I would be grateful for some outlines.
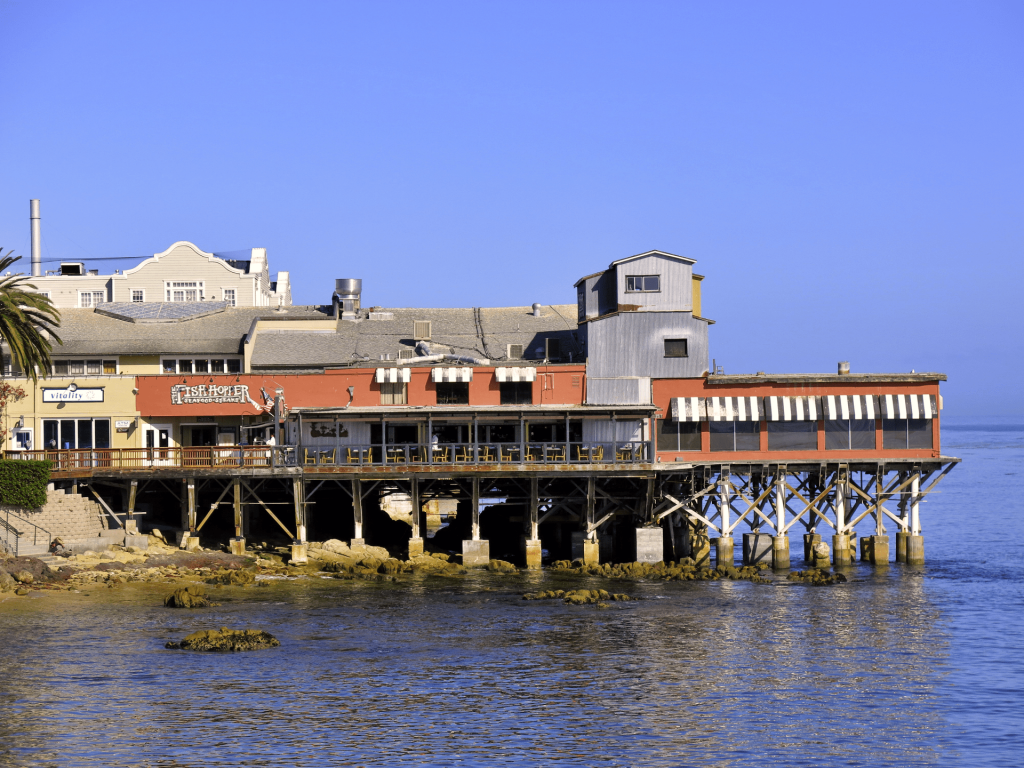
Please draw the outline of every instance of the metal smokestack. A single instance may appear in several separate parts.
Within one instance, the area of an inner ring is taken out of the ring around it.
[[[31,247],[31,272],[32,276],[42,276],[41,240],[39,200],[34,198],[30,203]]]

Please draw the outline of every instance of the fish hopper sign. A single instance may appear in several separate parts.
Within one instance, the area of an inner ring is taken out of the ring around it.
[[[104,388],[78,388],[74,383],[65,388],[42,388],[42,402],[47,403],[78,402],[104,402]]]
[[[218,404],[229,403],[251,403],[259,407],[249,396],[249,386],[241,384],[224,385],[208,384],[195,385],[179,384],[171,387],[171,400],[174,405],[214,403]]]

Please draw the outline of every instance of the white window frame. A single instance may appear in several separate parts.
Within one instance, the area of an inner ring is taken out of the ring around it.
[[[53,376],[69,377],[119,375],[121,374],[119,357],[108,356],[96,357],[92,356],[87,358],[76,358],[58,357],[53,359],[54,367]],[[115,370],[114,374],[106,373],[88,373],[88,361],[100,360],[101,368],[105,362],[113,361]],[[56,363],[66,363],[70,366],[73,362],[82,364],[83,368],[83,373],[57,373],[56,368]]]
[[[173,299],[173,295],[174,291],[179,291],[196,290],[198,295],[196,301],[200,302],[205,300],[205,281],[188,280],[182,281],[165,281],[165,302],[170,303],[188,303],[187,299],[183,298],[180,302]]]
[[[94,308],[100,304],[106,303],[106,290],[78,290],[78,304],[79,308]],[[83,297],[87,295],[90,296],[90,304],[83,304]],[[92,301],[98,296],[102,297],[97,301]]]
[[[244,359],[240,356],[217,356],[212,358],[202,357],[198,358],[181,356],[182,357],[160,356],[159,373],[166,375],[204,376],[219,375],[237,375],[244,372]],[[208,368],[212,367],[212,361],[223,361],[225,370],[221,372],[214,372],[210,370],[203,372],[195,372],[196,361],[204,361],[208,362]],[[192,371],[182,373],[179,363],[185,359],[192,363]],[[237,361],[239,365],[239,371],[227,371],[229,361]],[[165,371],[163,364],[168,361],[174,361],[174,371]]]
[[[222,298],[230,307],[238,307],[238,291],[236,287],[223,287],[221,290],[222,294]],[[227,297],[227,293],[232,292],[232,298],[229,303]]]
[[[626,276],[625,291],[628,293],[646,293],[661,292],[661,284],[660,275],[630,275]],[[650,278],[656,278],[658,282],[658,288],[654,289],[648,289],[644,287],[637,289],[634,282],[632,289],[630,286],[632,281],[639,279],[642,281],[641,286]]]
[[[129,292],[129,298],[131,303],[145,303],[145,288],[131,288]],[[141,293],[142,297],[141,301],[137,302],[135,301],[134,294],[137,292]]]

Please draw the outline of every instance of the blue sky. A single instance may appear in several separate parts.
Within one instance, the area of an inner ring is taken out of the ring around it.
[[[718,321],[711,329],[712,354],[728,373],[834,371],[837,360],[849,360],[854,371],[944,371],[947,416],[1020,415],[1024,324],[1018,299],[1024,277],[1024,6],[1018,2],[444,2],[67,2],[0,0],[0,245],[29,257],[28,199],[42,199],[44,258],[144,256],[186,239],[211,252],[266,246],[274,269],[290,270],[296,303],[326,303],[336,277],[363,277],[365,302],[391,306],[468,306],[574,302],[573,282],[620,257],[656,248],[696,258],[705,280],[704,314]]]

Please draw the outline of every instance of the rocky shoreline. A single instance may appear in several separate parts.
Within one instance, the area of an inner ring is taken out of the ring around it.
[[[395,558],[384,547],[351,546],[339,540],[309,543],[307,564],[291,564],[288,548],[260,546],[242,556],[212,550],[186,551],[168,545],[162,538],[150,535],[148,549],[112,546],[109,550],[59,557],[52,566],[35,557],[0,558],[0,592],[21,597],[34,590],[57,590],[80,591],[85,588],[112,587],[127,583],[185,583],[168,605],[194,607],[210,600],[203,591],[187,585],[238,586],[266,584],[260,577],[312,577],[396,582],[401,575],[417,574],[433,578],[456,578],[470,573],[451,553],[436,552],[420,554],[406,560]],[[580,561],[555,561],[546,571],[554,575],[632,581],[683,581],[744,580],[759,584],[783,583],[822,586],[846,582],[841,574],[816,569],[787,576],[774,574],[765,566],[699,566],[687,558],[677,562],[587,565]],[[524,572],[507,561],[491,560],[485,569],[494,574],[514,576]]]

